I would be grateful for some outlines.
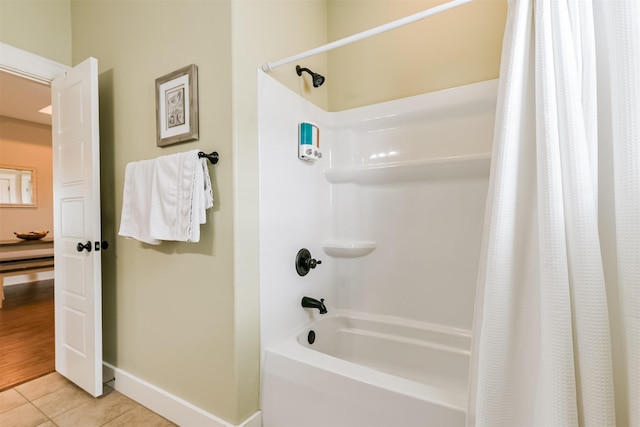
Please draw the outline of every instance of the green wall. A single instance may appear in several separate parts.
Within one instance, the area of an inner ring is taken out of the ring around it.
[[[260,64],[326,43],[326,1],[234,0],[127,2],[73,0],[72,4],[73,64],[91,55],[98,59],[100,71],[103,224],[116,246],[104,262],[104,360],[232,423],[240,423],[259,409],[259,332],[258,233],[256,71]],[[167,243],[154,247],[115,237],[120,218],[124,169],[127,162],[195,148],[219,151],[222,160],[211,169],[216,202],[207,224],[202,229],[203,241],[197,244]],[[155,116],[154,79],[192,62],[199,66],[200,141],[160,149],[155,146]],[[291,66],[273,73],[281,82],[326,108],[327,88],[318,91],[304,85]],[[326,59],[314,58],[312,65],[326,70]],[[317,20],[305,24],[300,16],[315,16]]]
[[[259,365],[253,362],[259,353],[259,267],[258,156],[257,101],[257,69],[264,63],[282,58],[326,43],[326,0],[232,0],[232,57],[234,198],[235,202],[234,219],[234,253],[235,267],[234,276],[236,335],[236,366],[245,368],[237,371],[240,412],[249,415],[259,396]],[[272,76],[288,87],[323,107],[327,105],[327,87],[316,89],[305,84],[295,71],[295,63],[273,71]],[[326,55],[305,60],[304,64],[323,73],[326,68]],[[314,17],[304,20],[300,17]]]
[[[73,64],[92,56],[98,58],[99,68],[102,163],[103,220],[106,233],[114,243],[110,259],[106,259],[103,269],[104,319],[104,360],[232,423],[239,423],[245,414],[239,414],[235,371],[245,367],[236,367],[234,328],[232,139],[231,94],[231,1],[72,1]],[[119,226],[125,165],[129,162],[195,149],[219,152],[221,161],[210,169],[214,187],[215,205],[208,213],[206,225],[201,227],[201,241],[197,243],[164,242],[154,246],[115,236]],[[156,147],[155,79],[190,64],[197,64],[199,71],[199,101],[200,139],[196,141],[160,148]],[[251,362],[257,364],[257,353]],[[254,398],[253,411],[258,409]]]
[[[413,23],[331,51],[328,58],[330,81],[329,89],[330,111],[339,111],[497,78],[499,73],[501,50],[507,10],[507,0],[474,0],[474,1]],[[333,41],[423,11],[444,3],[449,0],[376,0],[358,1],[328,0],[328,36]]]
[[[71,65],[71,23],[70,0],[0,0],[0,41],[13,46],[33,53],[65,65]]]

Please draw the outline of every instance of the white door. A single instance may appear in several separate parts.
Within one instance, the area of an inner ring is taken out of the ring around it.
[[[96,58],[89,58],[52,82],[52,111],[54,207],[55,301],[55,354],[57,371],[94,396],[102,395],[101,254],[100,250],[101,234],[99,134],[98,127],[98,71]]]

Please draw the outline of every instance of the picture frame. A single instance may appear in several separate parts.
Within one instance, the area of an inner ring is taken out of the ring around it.
[[[195,63],[160,77],[155,80],[156,94],[156,113],[157,145],[159,147],[199,139],[198,109],[198,69]]]

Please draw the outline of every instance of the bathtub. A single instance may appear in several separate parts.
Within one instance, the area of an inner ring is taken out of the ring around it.
[[[396,318],[349,312],[341,312],[322,316],[289,339],[265,350],[263,365],[262,397],[263,427],[356,427],[465,426],[470,342],[470,335],[468,331]]]

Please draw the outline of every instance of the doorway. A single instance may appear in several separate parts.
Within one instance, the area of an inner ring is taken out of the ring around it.
[[[51,93],[49,85],[1,71],[0,72],[0,163],[4,167],[33,169],[32,199],[23,205],[20,199],[4,204],[0,208],[0,242],[3,259],[16,251],[26,252],[19,257],[30,258],[34,253],[50,250],[52,256],[53,246],[51,241],[53,220],[52,197],[51,115],[39,111],[50,105]],[[4,298],[0,316],[0,391],[51,372],[55,371],[54,298],[53,271],[33,273],[27,271],[22,274],[4,277]],[[28,232],[36,230],[51,230],[45,241],[19,243],[13,232]]]
[[[53,201],[55,274],[54,293],[55,339],[55,370],[95,397],[102,395],[102,333],[101,254],[102,231],[100,197],[100,148],[98,119],[98,64],[96,59],[90,57],[73,67],[69,67],[0,42],[0,70],[28,78],[51,86],[52,116]]]

